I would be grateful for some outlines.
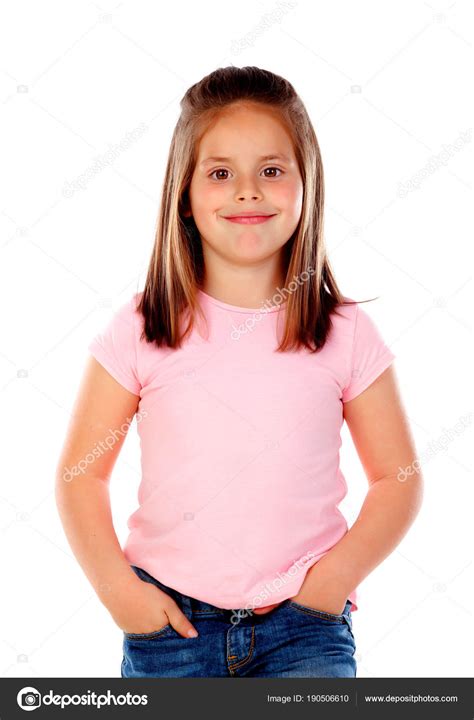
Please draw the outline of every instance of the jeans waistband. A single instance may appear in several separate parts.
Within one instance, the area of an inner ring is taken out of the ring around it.
[[[220,608],[208,603],[182,593],[164,584],[143,569],[133,565],[130,565],[139,578],[147,582],[154,584],[164,592],[171,596],[181,610],[190,621],[194,614],[206,616],[221,615],[226,619],[233,623],[250,622],[252,617],[258,621],[265,616],[255,616],[245,608],[226,609]],[[352,623],[350,610],[351,606],[351,602],[347,600],[343,613],[348,623]],[[281,607],[288,605],[292,599],[288,599],[281,602]]]
[[[129,565],[139,578],[155,585],[164,592],[171,596],[183,612],[189,619],[193,613],[202,614],[232,614],[233,611],[217,607],[209,603],[200,600],[182,593],[166,585],[151,575],[143,569],[133,565]]]

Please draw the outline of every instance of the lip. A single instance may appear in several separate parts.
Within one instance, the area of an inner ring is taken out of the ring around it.
[[[277,214],[267,214],[245,213],[241,213],[241,214],[229,216],[224,216],[224,220],[225,219],[231,222],[242,224],[259,224],[267,221]]]

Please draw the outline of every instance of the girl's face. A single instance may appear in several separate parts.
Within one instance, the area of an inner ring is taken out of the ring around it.
[[[191,212],[201,237],[204,255],[215,253],[223,259],[240,264],[244,261],[261,261],[280,251],[296,229],[301,213],[303,193],[303,184],[290,136],[276,113],[260,105],[249,104],[239,105],[222,114],[201,139],[198,149],[198,155],[189,190]],[[245,224],[226,219],[241,213],[272,215],[264,222]]]

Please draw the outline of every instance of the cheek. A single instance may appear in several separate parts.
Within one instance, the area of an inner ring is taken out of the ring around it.
[[[302,185],[296,182],[286,184],[276,187],[272,198],[274,203],[278,205],[289,213],[297,215],[301,212],[303,195],[303,190]]]
[[[192,205],[196,214],[201,213],[206,213],[218,210],[222,205],[224,193],[222,188],[214,185],[204,184],[197,184],[191,188],[190,195]]]

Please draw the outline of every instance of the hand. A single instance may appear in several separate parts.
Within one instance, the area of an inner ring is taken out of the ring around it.
[[[341,599],[340,593],[335,592],[329,593],[323,593],[315,589],[312,590],[308,588],[304,589],[302,588],[298,594],[290,599],[293,601],[322,612],[326,612],[332,614],[339,615],[343,613],[346,603],[348,598]]]
[[[187,632],[195,629],[174,600],[166,593],[153,584],[142,580],[136,577],[134,582],[128,587],[126,592],[122,593],[119,604],[112,609],[109,606],[109,611],[117,625],[126,633],[146,633],[158,631],[169,624],[183,637],[190,637]]]
[[[253,609],[252,612],[255,614],[265,614],[269,612],[279,605],[281,604],[281,602],[270,605]]]
[[[343,613],[347,601],[346,597],[341,607],[340,600],[330,600],[329,602],[325,600],[319,601],[315,600],[313,595],[309,595],[300,591],[296,596],[290,598],[290,600],[323,612],[339,615]],[[253,614],[266,614],[282,603],[277,603],[275,604],[254,609]]]

